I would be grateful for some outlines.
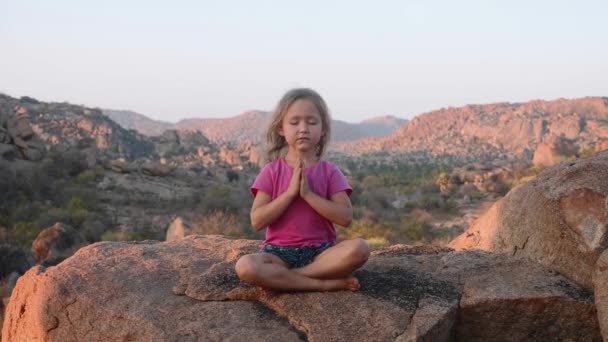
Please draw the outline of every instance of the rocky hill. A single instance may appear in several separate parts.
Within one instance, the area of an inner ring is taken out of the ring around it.
[[[392,133],[408,121],[407,120],[394,117],[395,116],[382,116],[364,120],[358,123],[351,123],[338,120],[332,120],[332,142],[353,141],[375,136],[377,137],[386,136]]]
[[[28,137],[35,136],[45,150],[51,150],[64,151],[74,147],[80,149],[92,147],[111,157],[123,157],[133,159],[154,154],[154,147],[152,143],[139,133],[125,129],[102,114],[101,110],[74,105],[67,103],[50,103],[40,102],[32,98],[24,97],[17,99],[0,93],[0,118],[8,122],[19,118],[19,124],[15,126],[21,128],[23,134]],[[13,137],[12,141],[24,151],[26,146],[19,146],[19,140]]]
[[[61,263],[54,267],[34,266],[16,284],[7,306],[2,335],[3,341],[22,340],[210,340],[353,341],[600,341],[608,336],[608,258],[606,200],[608,193],[608,150],[580,160],[545,169],[537,178],[514,189],[466,232],[447,247],[397,245],[374,251],[366,264],[354,274],[361,282],[361,291],[279,293],[250,286],[239,281],[234,270],[236,261],[243,255],[256,252],[261,241],[234,239],[210,235],[194,235],[174,241],[112,242],[97,243],[83,248]]]
[[[575,153],[604,144],[608,139],[608,98],[598,97],[589,97],[571,100],[563,99],[551,101],[536,100],[524,103],[499,103],[483,105],[468,105],[463,107],[442,109],[419,115],[388,136],[380,138],[369,138],[351,142],[344,142],[333,145],[333,151],[354,155],[378,153],[421,155],[428,159],[450,156],[468,162],[502,159],[532,160],[537,149],[544,143],[554,146],[556,142],[570,144]]]
[[[396,116],[387,115],[385,116],[379,116],[364,120],[359,123],[365,130],[368,135],[373,136],[386,136],[391,134],[397,129],[401,127],[408,122],[408,120],[395,117]]]
[[[270,120],[271,113],[262,111],[249,111],[240,115],[228,118],[193,118],[180,120],[174,127],[179,130],[199,130],[212,141],[219,144],[223,144],[231,142],[236,143],[249,142],[257,144],[261,142],[265,137],[264,132]]]
[[[89,211],[95,218],[90,223],[79,220],[78,224],[101,227],[111,232],[132,233],[144,231],[161,236],[173,218],[183,210],[187,217],[203,214],[200,207],[215,207],[206,204],[206,191],[213,185],[230,183],[229,190],[237,186],[245,189],[260,162],[261,151],[251,144],[228,146],[212,144],[200,131],[182,130],[167,130],[160,136],[149,137],[122,127],[96,109],[64,103],[48,103],[25,97],[18,99],[0,94],[0,167],[3,177],[0,187],[0,218],[12,226],[17,223],[7,218],[22,201],[18,192],[22,190],[31,195],[31,201],[21,205],[35,211],[37,206],[51,205],[61,209],[72,196],[78,201],[84,196],[90,198]],[[56,211],[46,215],[47,206],[38,213],[19,218],[19,220],[35,220],[41,215],[56,216]],[[96,228],[93,239],[99,240],[102,230]],[[46,217],[41,224],[48,224]]]

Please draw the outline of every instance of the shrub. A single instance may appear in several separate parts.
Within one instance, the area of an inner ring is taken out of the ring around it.
[[[150,232],[142,231],[138,232],[126,231],[105,231],[101,236],[101,241],[140,241],[152,239],[148,234]]]
[[[255,230],[235,213],[231,213],[226,211],[217,210],[206,214],[198,219],[192,226],[192,233],[195,234],[214,235],[216,234],[234,237],[245,238],[262,238],[263,233],[259,232],[255,232]]]
[[[376,248],[388,246],[390,245],[390,243],[386,238],[382,237],[372,237],[367,239],[366,240],[371,248]]]
[[[441,206],[439,198],[436,195],[432,194],[424,194],[422,195],[421,195],[418,201],[419,207],[420,207],[426,210],[438,209]]]
[[[102,237],[104,233],[104,225],[100,221],[87,219],[82,224],[80,228],[80,232],[89,243],[97,242],[102,240]]]
[[[78,184],[84,184],[93,182],[96,178],[97,176],[95,171],[90,169],[89,169],[82,172],[76,177],[75,182]]]
[[[590,145],[579,153],[579,157],[582,158],[586,158],[590,156],[594,153],[595,153],[595,147],[594,145]]]
[[[13,241],[17,244],[21,246],[28,247],[32,245],[32,243],[37,237],[41,230],[40,228],[36,227],[34,223],[29,221],[22,221],[15,224],[12,231],[12,237]]]

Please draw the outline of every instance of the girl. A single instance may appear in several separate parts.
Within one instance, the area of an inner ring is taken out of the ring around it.
[[[357,291],[360,287],[359,281],[351,274],[366,262],[369,256],[369,248],[365,240],[359,239],[344,241],[336,245],[336,234],[333,223],[346,227],[352,222],[352,209],[349,197],[352,190],[343,174],[334,164],[320,159],[326,149],[330,134],[330,119],[327,107],[321,96],[311,89],[293,89],[285,94],[275,110],[267,135],[269,162],[258,175],[251,189],[255,198],[251,210],[252,226],[258,231],[267,227],[266,238],[259,253],[242,256],[236,264],[236,271],[240,279],[250,284],[277,290],[328,291],[343,290]]]

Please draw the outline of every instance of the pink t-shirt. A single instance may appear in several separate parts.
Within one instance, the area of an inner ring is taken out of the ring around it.
[[[266,238],[263,245],[270,243],[280,246],[318,246],[327,242],[336,243],[336,232],[332,222],[319,215],[312,207],[301,198],[297,196],[281,216],[267,227]],[[335,164],[322,160],[305,170],[310,190],[323,198],[330,199],[333,194],[342,191],[346,191],[347,195],[351,196],[352,190],[343,174]],[[265,192],[274,200],[288,189],[294,170],[282,157],[281,158],[268,164],[263,168],[251,187],[251,192],[255,196],[258,190]]]

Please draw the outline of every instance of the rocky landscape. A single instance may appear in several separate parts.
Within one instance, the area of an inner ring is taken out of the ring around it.
[[[468,106],[422,114],[385,137],[336,143],[330,155],[348,174],[393,167],[449,166],[448,172],[438,174],[436,185],[441,202],[428,202],[448,210],[440,215],[416,208],[428,194],[421,191],[362,197],[371,203],[382,201],[395,212],[407,211],[417,225],[429,225],[436,230],[467,231],[445,247],[399,245],[376,250],[368,264],[358,273],[364,288],[357,293],[266,294],[238,282],[231,267],[240,255],[254,251],[259,241],[200,235],[181,237],[203,231],[246,237],[249,231],[237,217],[249,198],[248,188],[263,162],[263,147],[251,139],[237,120],[224,123],[225,132],[217,129],[222,121],[201,121],[196,124],[217,127],[208,135],[191,126],[173,127],[151,137],[108,119],[101,110],[63,103],[44,103],[28,97],[17,99],[0,94],[0,199],[0,238],[35,239],[32,255],[2,244],[0,290],[7,308],[3,340],[18,338],[60,340],[134,339],[237,340],[274,336],[278,339],[339,340],[343,339],[418,340],[600,340],[608,334],[604,285],[606,238],[607,152],[598,152],[608,148],[608,99],[602,98]],[[162,239],[170,235],[167,242],[98,242],[69,255],[88,241]],[[259,112],[250,112],[248,126],[260,125]],[[360,180],[369,190],[375,186],[373,176]],[[216,210],[230,210],[230,216],[217,215]],[[191,227],[187,222],[209,214]],[[64,219],[75,226],[53,224]],[[43,231],[31,230],[37,226],[50,227]]]
[[[239,282],[233,267],[240,256],[257,251],[260,241],[228,239],[224,237],[194,235],[171,242],[103,242],[82,248],[67,260],[53,267],[35,266],[19,279],[8,304],[2,335],[3,341],[39,339],[63,341],[92,340],[290,340],[335,341],[367,340],[382,341],[555,341],[600,341],[608,335],[608,295],[605,288],[607,244],[608,151],[595,154],[586,159],[558,165],[545,170],[533,180],[514,189],[498,202],[466,232],[447,247],[397,245],[375,251],[366,265],[354,274],[361,280],[362,288],[360,292],[308,293],[276,293],[263,291]]]

